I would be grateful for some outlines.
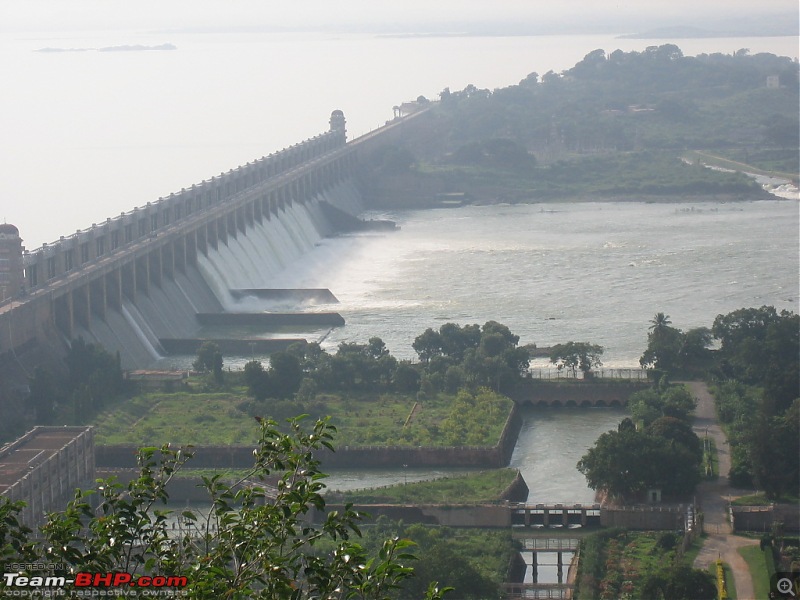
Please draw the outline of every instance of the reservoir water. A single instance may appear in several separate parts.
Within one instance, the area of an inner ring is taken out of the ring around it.
[[[426,211],[397,212],[379,215],[397,220],[401,227],[397,232],[328,238],[275,278],[275,287],[329,287],[342,303],[321,308],[340,311],[348,324],[329,333],[322,344],[333,352],[340,341],[364,342],[375,334],[383,339],[396,357],[415,358],[411,343],[422,330],[450,321],[466,324],[494,319],[506,324],[526,342],[544,345],[580,339],[605,346],[604,365],[635,368],[644,349],[649,322],[656,312],[664,311],[680,329],[712,325],[715,316],[744,307],[767,305],[798,312],[798,204],[786,200],[731,203],[681,203],[659,204],[612,202],[469,207]],[[600,434],[617,426],[625,412],[617,409],[528,409],[511,465],[521,470],[530,489],[530,501],[591,502],[595,497],[574,465]],[[327,484],[334,489],[366,487],[447,475],[450,471],[399,470],[394,472],[335,472]]]

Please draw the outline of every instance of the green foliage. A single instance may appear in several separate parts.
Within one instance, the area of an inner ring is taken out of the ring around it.
[[[718,414],[727,431],[732,464],[729,476],[732,485],[739,487],[757,487],[764,490],[768,498],[775,500],[786,494],[793,494],[800,486],[800,457],[796,451],[800,437],[800,400],[796,400],[781,414],[770,416],[773,404],[764,400],[762,389],[734,381],[727,381],[715,385],[712,389],[716,402]]]
[[[375,525],[364,528],[364,546],[373,552],[379,541],[387,537],[408,538],[416,544],[410,550],[417,558],[414,565],[415,576],[404,581],[394,597],[398,600],[415,600],[425,595],[427,583],[432,577],[442,585],[453,586],[453,597],[478,600],[489,600],[502,597],[502,587],[513,550],[513,544],[509,529],[495,530],[462,528],[457,529],[419,524],[407,525],[401,522],[393,522],[380,516]]]
[[[441,103],[440,112],[448,119],[438,132],[452,152],[471,143],[508,136],[519,144],[545,154],[693,147],[763,145],[765,138],[779,146],[791,143],[792,139],[770,139],[771,125],[797,121],[797,65],[789,58],[763,54],[752,56],[740,52],[734,56],[718,54],[686,57],[675,44],[665,44],[637,52],[595,50],[562,75],[551,72],[539,77],[534,72],[517,85],[493,91],[476,89],[472,85],[459,92],[449,92]],[[766,77],[778,73],[785,87],[775,90],[765,89]]]
[[[245,380],[249,393],[258,400],[263,400],[267,398],[285,399],[292,398],[299,389],[304,376],[300,361],[297,356],[288,352],[279,351],[270,355],[270,365],[266,371],[260,361],[251,361],[246,364],[244,370]]]
[[[356,504],[410,503],[423,504],[463,504],[496,502],[518,474],[515,469],[498,469],[490,471],[484,471],[430,481],[422,481],[360,491],[345,492],[341,494],[344,501]]]
[[[194,370],[202,373],[211,372],[216,383],[221,383],[223,378],[223,358],[219,346],[214,342],[210,341],[206,341],[198,349],[195,361],[192,364]]]
[[[770,417],[785,412],[794,400],[800,397],[800,362],[796,359],[800,354],[800,315],[785,310],[778,313],[774,307],[763,306],[759,308],[743,308],[724,315],[718,315],[712,327],[713,336],[720,341],[720,370],[723,377],[736,379],[746,384],[763,386],[767,403],[764,407]]]
[[[628,409],[634,420],[648,426],[657,419],[661,417],[672,417],[688,423],[690,419],[690,413],[696,408],[696,401],[684,385],[671,386],[645,389],[631,394],[628,403]]]
[[[588,374],[593,368],[603,366],[600,357],[603,353],[603,347],[586,342],[575,342],[571,341],[564,344],[558,344],[551,347],[550,356],[550,362],[556,364],[558,369],[567,368],[571,370],[574,376],[579,368],[584,374]]]
[[[621,424],[618,431],[603,433],[578,463],[577,467],[586,477],[589,487],[596,490],[604,490],[613,496],[628,500],[641,499],[648,489],[660,488],[665,495],[682,497],[691,493],[699,480],[699,466],[702,455],[696,451],[696,435],[679,424],[663,423],[642,432]]]
[[[476,324],[461,326],[454,323],[447,323],[441,326],[437,332],[429,328],[416,338],[412,345],[422,362],[427,377],[423,377],[421,389],[427,395],[443,390],[453,391],[459,387],[467,387],[474,390],[482,386],[494,388],[498,392],[509,389],[519,382],[523,372],[529,367],[530,355],[526,347],[518,347],[519,337],[511,332],[508,327],[495,321],[488,321],[481,327]]]
[[[475,165],[513,170],[524,170],[533,168],[536,162],[534,156],[528,153],[527,149],[511,139],[503,138],[491,139],[471,142],[460,147],[452,155],[451,160],[457,164]]]
[[[121,571],[143,575],[163,574],[186,579],[189,598],[291,598],[295,599],[327,597],[388,599],[414,572],[406,563],[414,559],[411,540],[395,538],[386,539],[373,557],[356,540],[360,537],[359,516],[349,505],[341,512],[329,512],[320,526],[308,520],[309,513],[325,509],[323,477],[313,453],[322,447],[332,447],[333,428],[324,421],[317,421],[309,431],[304,431],[299,420],[292,421],[289,434],[279,432],[274,421],[262,420],[254,466],[241,480],[231,485],[216,475],[203,478],[212,508],[206,516],[186,508],[180,515],[193,531],[175,537],[167,526],[168,511],[157,508],[168,500],[166,485],[192,456],[190,451],[150,447],[139,450],[140,476],[125,486],[112,479],[101,481],[97,491],[78,491],[64,512],[48,514],[41,540],[26,540],[28,533],[14,521],[18,506],[0,498],[3,527],[0,531],[0,548],[5,553],[23,550],[30,562],[63,563],[69,571]],[[333,546],[332,552],[318,553],[312,549],[326,539]],[[426,584],[425,598],[440,598],[444,592]],[[277,484],[270,490],[261,483],[267,477],[277,478]],[[98,507],[95,511],[89,498],[96,492]]]
[[[65,357],[66,373],[50,371],[44,368],[37,367],[29,381],[31,393],[28,402],[33,411],[34,424],[77,423],[86,423],[102,408],[120,397],[124,391],[122,371],[119,354],[113,356],[97,344],[87,343],[83,338],[79,337],[71,341],[70,347]]]
[[[465,390],[460,391],[451,404],[449,414],[442,422],[439,429],[446,445],[456,446],[485,445],[490,436],[494,424],[501,420],[505,421],[511,406],[510,400],[487,389],[482,389],[475,393],[471,393]]]
[[[590,534],[581,541],[581,559],[579,564],[577,597],[586,600],[649,598],[661,598],[693,600],[714,600],[717,596],[713,577],[702,571],[692,569],[688,562],[676,553],[677,539],[673,533],[637,532],[611,529]]]

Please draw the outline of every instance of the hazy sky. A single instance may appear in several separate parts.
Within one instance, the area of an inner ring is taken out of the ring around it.
[[[249,27],[264,28],[364,28],[374,30],[413,30],[432,29],[479,30],[501,24],[534,28],[551,27],[584,29],[588,26],[606,27],[614,24],[643,27],[692,23],[710,27],[746,17],[747,22],[794,21],[790,26],[797,27],[797,0],[664,0],[630,1],[560,0],[556,2],[521,0],[405,0],[394,2],[371,0],[152,0],[72,0],[0,0],[0,29],[8,31],[36,31],[132,28],[161,29]]]

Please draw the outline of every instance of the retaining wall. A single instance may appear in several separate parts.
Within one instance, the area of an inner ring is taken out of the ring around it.
[[[589,380],[558,383],[529,380],[516,387],[509,396],[516,402],[521,404],[528,403],[536,405],[561,406],[573,405],[577,406],[620,405],[626,405],[631,394],[652,387],[651,383],[630,381],[618,382],[595,381]]]
[[[639,530],[683,530],[686,518],[686,511],[681,507],[602,507],[600,514],[601,527],[615,527]]]
[[[734,531],[769,532],[775,522],[782,522],[785,531],[800,531],[800,511],[796,505],[772,505],[770,506],[731,506],[732,527]]]
[[[483,468],[494,468],[506,466],[509,462],[522,424],[522,419],[516,406],[513,406],[505,424],[500,440],[495,446],[445,447],[413,447],[401,446],[339,447],[334,453],[322,448],[317,454],[323,465],[323,469],[338,468],[468,467]],[[194,446],[191,468],[247,468],[253,465],[253,446]],[[97,466],[108,468],[132,468],[136,466],[137,445],[116,445],[112,446],[96,446]]]

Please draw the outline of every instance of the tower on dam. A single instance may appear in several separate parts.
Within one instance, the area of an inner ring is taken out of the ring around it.
[[[0,302],[19,295],[24,288],[23,249],[19,231],[14,225],[3,223],[0,227]]]

